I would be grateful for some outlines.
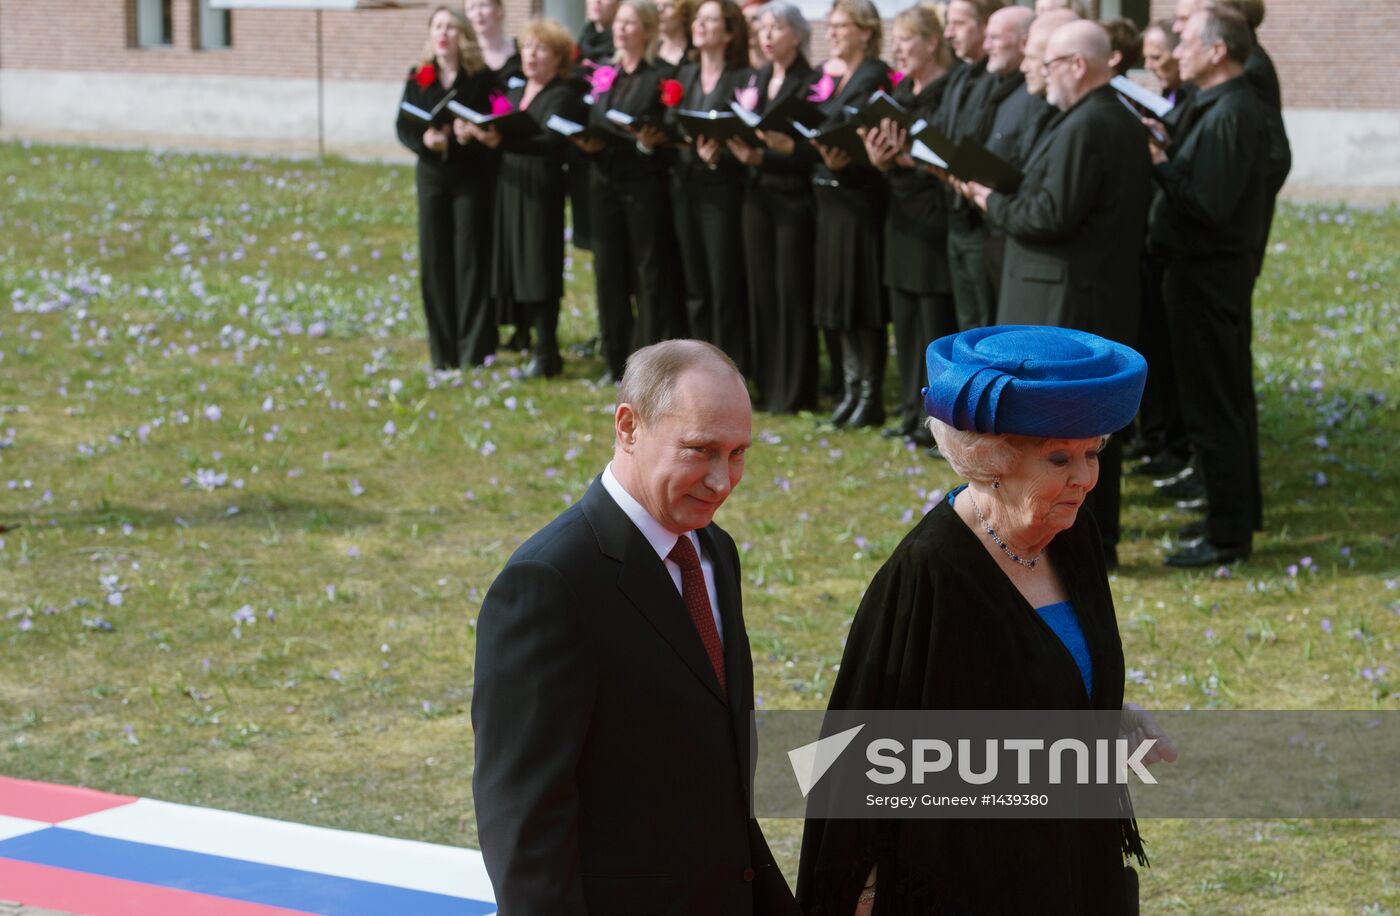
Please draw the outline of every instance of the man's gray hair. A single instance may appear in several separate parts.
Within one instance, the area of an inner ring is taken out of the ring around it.
[[[959,430],[934,417],[928,417],[927,425],[935,440],[940,453],[959,476],[967,480],[982,483],[990,483],[994,478],[1012,475],[1022,460],[1025,437],[1002,434],[990,434]]]
[[[1201,43],[1206,46],[1219,42],[1224,43],[1229,59],[1239,64],[1245,63],[1251,53],[1254,43],[1253,34],[1245,17],[1234,8],[1220,4],[1209,4],[1202,12],[1202,20],[1199,36]]]
[[[628,357],[618,393],[618,404],[629,403],[642,423],[649,423],[670,413],[676,381],[687,369],[703,366],[730,370],[743,383],[742,375],[730,357],[717,347],[704,341],[689,339],[676,339],[662,342],[638,349]]]
[[[786,0],[770,0],[759,9],[759,18],[769,15],[782,22],[798,36],[800,51],[805,54],[809,51],[811,34],[811,26],[798,6]]]

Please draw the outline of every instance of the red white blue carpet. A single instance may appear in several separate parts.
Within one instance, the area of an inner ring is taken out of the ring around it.
[[[102,792],[0,777],[0,898],[87,916],[258,916],[320,914],[328,916],[488,916],[497,910],[479,851],[336,830]]]

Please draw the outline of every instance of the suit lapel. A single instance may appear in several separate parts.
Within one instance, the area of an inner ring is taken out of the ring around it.
[[[752,764],[750,758],[752,724],[750,718],[752,706],[752,662],[742,614],[740,571],[731,559],[728,551],[721,549],[712,525],[698,532],[705,554],[712,562],[723,630],[723,641],[730,716],[736,744],[737,766],[746,795],[746,802],[752,803],[746,794],[750,792]]]
[[[617,585],[625,597],[677,654],[681,660],[705,685],[719,702],[727,703],[696,629],[667,569],[645,538],[602,486],[601,481],[596,479],[584,497],[582,509],[592,526],[603,554],[621,563]]]

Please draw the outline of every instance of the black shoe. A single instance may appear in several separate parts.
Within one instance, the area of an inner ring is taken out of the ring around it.
[[[905,438],[910,436],[913,430],[912,426],[907,422],[901,421],[882,430],[881,435],[885,439]]]
[[[1175,504],[1178,509],[1189,511],[1205,511],[1208,507],[1208,499],[1203,495],[1196,497],[1177,500]]]
[[[1248,558],[1251,551],[1249,546],[1233,547],[1218,547],[1203,539],[1168,555],[1164,559],[1165,565],[1175,567],[1195,567],[1224,565]]]
[[[908,441],[919,447],[931,449],[935,447],[935,441],[932,434],[926,426],[918,425],[908,434]]]
[[[1135,435],[1123,445],[1123,454],[1125,459],[1134,460],[1146,459],[1157,454],[1158,448],[1151,441]]]
[[[1180,473],[1186,466],[1186,460],[1169,452],[1160,452],[1132,467],[1129,473],[1139,476],[1149,476],[1155,479],[1171,477]]]
[[[524,366],[522,373],[525,378],[553,378],[562,372],[562,360],[545,361],[538,357],[534,357]]]
[[[1159,495],[1174,499],[1185,500],[1205,496],[1205,489],[1200,477],[1192,468],[1188,467],[1175,476],[1153,481],[1155,492]]]
[[[1165,487],[1173,485],[1196,475],[1193,467],[1183,467],[1175,473],[1153,479],[1153,485],[1154,489],[1160,490]]]
[[[1189,522],[1179,528],[1176,534],[1177,541],[1185,542],[1197,541],[1203,539],[1207,536],[1207,530],[1204,520],[1198,520]]]

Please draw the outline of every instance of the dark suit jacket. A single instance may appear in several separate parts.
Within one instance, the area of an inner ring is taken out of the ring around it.
[[[1131,344],[1136,336],[1140,313],[1140,280],[1138,269],[1151,190],[1151,161],[1143,128],[1115,97],[1112,88],[1104,86],[1090,92],[1048,124],[1028,161],[1025,178],[1014,195],[992,194],[988,202],[988,219],[1008,236],[997,323],[1049,325],[1079,329]]]
[[[714,569],[724,639],[728,696],[723,695],[694,625],[662,561],[597,479],[582,499],[521,546],[490,588],[479,616],[472,719],[477,743],[473,789],[481,847],[503,916],[569,916],[575,914],[796,915],[795,903],[755,822],[749,817],[750,712],[753,707],[752,668],[740,601],[739,559],[732,539],[714,524],[698,533]]]
[[[1171,256],[1208,257],[1248,255],[1257,259],[1266,239],[1268,196],[1266,166],[1269,149],[1268,130],[1261,104],[1243,76],[1195,93],[1175,130],[1168,161],[1153,168],[1153,176],[1163,193],[1152,208],[1148,235],[1153,249]]]

